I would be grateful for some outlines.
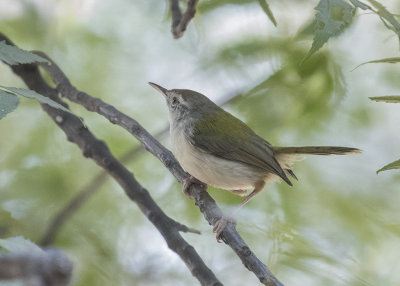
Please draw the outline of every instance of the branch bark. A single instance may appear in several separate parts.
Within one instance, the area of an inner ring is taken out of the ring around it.
[[[22,280],[26,286],[64,286],[68,285],[71,277],[73,265],[66,256],[60,251],[56,249],[48,249],[40,253],[24,254],[15,254],[3,256],[0,256],[0,280]]]
[[[153,200],[147,190],[142,187],[136,180],[132,174],[113,156],[104,142],[99,140],[91,133],[87,127],[83,125],[80,119],[74,115],[51,107],[45,104],[41,104],[42,108],[65,133],[69,141],[75,143],[81,149],[84,156],[92,159],[117,181],[131,200],[135,202],[143,213],[158,230],[167,242],[168,247],[179,255],[191,272],[193,276],[197,278],[202,285],[210,285],[217,286],[222,285],[215,276],[213,272],[208,268],[192,246],[187,243],[182,237],[179,232],[181,231],[186,232],[192,230],[173,220],[166,215]],[[41,76],[37,66],[32,64],[22,64],[24,65],[10,66],[14,73],[18,75],[25,83],[29,88],[65,106],[67,105],[58,98],[58,92],[47,84]],[[8,38],[0,33],[0,41],[5,40],[7,44],[14,45]]]
[[[45,54],[41,52],[35,52],[39,55],[49,60],[50,64],[42,63],[42,67],[48,71],[58,90],[62,95],[70,100],[83,106],[89,111],[96,112],[108,119],[111,123],[116,124],[124,128],[139,140],[146,150],[158,158],[175,177],[181,184],[189,176],[182,168],[171,152],[162,145],[135,120],[121,112],[111,105],[106,103],[100,99],[92,97],[86,93],[76,89],[58,66]],[[228,227],[221,233],[221,239],[235,251],[247,269],[253,272],[263,284],[271,286],[283,285],[258,258],[250,249],[238,233],[234,225],[228,223]],[[222,211],[208,193],[205,188],[197,184],[193,184],[189,191],[194,198],[197,205],[210,225],[214,226],[217,221],[223,217]]]
[[[172,25],[171,30],[173,35],[175,39],[182,37],[188,25],[191,20],[195,15],[196,11],[196,7],[198,0],[189,0],[187,6],[186,10],[183,15],[179,6],[179,0],[170,0],[170,8],[172,16]]]
[[[39,241],[39,245],[46,246],[53,244],[59,232],[70,217],[80,209],[100,188],[107,178],[107,172],[102,171],[93,178],[85,187],[78,191],[76,195],[59,211],[52,218],[46,230]],[[142,145],[129,150],[122,156],[118,159],[122,163],[126,163],[140,153],[145,151]],[[223,105],[240,96],[240,94],[235,93],[226,95],[220,99],[219,105]],[[167,126],[153,136],[158,140],[167,135],[169,130],[169,126]]]

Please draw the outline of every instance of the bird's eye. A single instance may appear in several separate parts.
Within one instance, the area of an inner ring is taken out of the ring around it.
[[[172,105],[176,105],[180,102],[179,101],[177,97],[173,97],[172,100]]]

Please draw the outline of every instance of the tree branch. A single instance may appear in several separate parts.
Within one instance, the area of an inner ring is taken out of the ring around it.
[[[41,52],[37,52],[37,54],[49,60],[50,64],[45,63],[41,64],[49,73],[61,95],[83,106],[90,111],[96,112],[108,119],[111,123],[119,125],[124,128],[139,140],[147,150],[159,159],[181,184],[189,176],[182,168],[171,152],[162,145],[153,137],[135,120],[100,99],[92,97],[86,93],[76,89],[57,65],[45,54]],[[263,284],[274,286],[282,284],[256,256],[250,249],[237,232],[234,225],[228,223],[228,227],[222,232],[221,236],[222,240],[232,248],[239,257],[246,268],[254,273]],[[221,210],[207,192],[205,188],[197,184],[193,184],[189,191],[194,198],[205,218],[210,224],[214,226],[216,222],[222,218],[223,214]]]
[[[92,159],[117,181],[131,200],[135,202],[143,213],[158,230],[167,242],[168,247],[179,255],[191,272],[193,276],[197,278],[202,285],[211,285],[216,286],[222,285],[215,276],[213,272],[208,268],[197,253],[194,248],[185,241],[178,231],[186,231],[191,230],[168,217],[153,200],[147,190],[142,187],[136,180],[132,174],[111,154],[106,144],[94,137],[87,127],[83,125],[80,119],[74,115],[51,107],[45,104],[41,104],[42,108],[65,133],[68,140],[78,145],[84,156]],[[47,84],[41,76],[37,66],[32,64],[22,64],[24,65],[10,66],[15,74],[21,78],[29,88],[55,101],[65,105],[58,97],[58,92],[49,86]],[[5,40],[7,44],[14,45],[8,38],[0,33],[0,40]]]
[[[76,212],[96,193],[107,178],[107,172],[102,171],[93,178],[85,187],[78,191],[76,195],[58,212],[54,215],[41,239],[39,241],[39,245],[46,246],[53,244],[60,230],[72,215]],[[129,150],[118,159],[122,163],[126,163],[145,150],[142,145]],[[234,94],[228,94],[221,98],[219,104],[224,105],[234,99],[241,95],[236,93]],[[167,126],[153,136],[158,140],[168,134],[169,126]]]
[[[13,254],[4,256],[0,256],[0,280],[22,280],[26,286],[64,286],[68,285],[71,277],[73,265],[66,256],[60,251],[56,249],[47,249],[40,253],[26,254]]]
[[[172,28],[171,26],[172,33],[175,39],[182,37],[188,25],[191,20],[195,15],[196,11],[196,7],[198,0],[189,0],[187,5],[187,9],[183,15],[179,6],[179,0],[170,0],[170,6],[172,17]]]

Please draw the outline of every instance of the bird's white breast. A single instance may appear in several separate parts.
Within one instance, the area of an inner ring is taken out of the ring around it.
[[[176,131],[171,133],[171,137],[173,149],[173,153],[183,168],[187,172],[199,180],[214,187],[229,190],[243,190],[253,188],[255,183],[267,176],[254,171],[254,169],[245,164],[220,158],[205,152],[197,148],[187,141],[183,133],[184,132]]]

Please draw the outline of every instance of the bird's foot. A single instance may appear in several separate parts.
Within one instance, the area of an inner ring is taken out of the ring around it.
[[[213,232],[217,234],[216,235],[217,242],[221,243],[221,234],[227,226],[229,224],[231,224],[236,225],[237,223],[235,219],[234,219],[230,217],[224,216],[216,222],[213,228]]]
[[[207,187],[207,185],[194,177],[190,175],[190,176],[185,179],[183,183],[183,190],[184,194],[188,196],[189,198],[193,198],[189,192],[189,189],[192,184],[198,184]]]

